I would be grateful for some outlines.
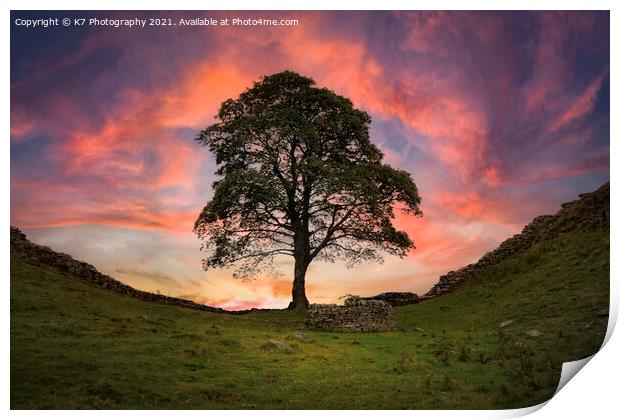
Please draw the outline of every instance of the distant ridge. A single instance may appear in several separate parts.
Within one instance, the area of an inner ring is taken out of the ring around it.
[[[600,228],[609,228],[610,218],[610,183],[607,182],[594,192],[580,194],[578,200],[573,201],[562,204],[561,210],[554,215],[545,215],[536,217],[519,233],[501,243],[498,248],[486,254],[475,263],[469,265],[441,276],[438,283],[433,286],[431,290],[421,297],[421,299],[430,299],[451,292],[485,268],[499,263],[511,256],[528,249],[534,244],[541,240],[555,238],[563,233],[583,229],[590,230]]]
[[[32,243],[17,227],[11,226],[10,231],[10,240],[11,252],[18,252],[24,254],[33,262],[49,266],[61,272],[74,276],[83,281],[132,297],[148,302],[177,306],[208,312],[231,314],[244,314],[261,309],[254,309],[235,311],[228,311],[223,309],[201,304],[188,300],[138,290],[100,272],[92,265],[75,259],[67,254],[54,251],[48,247]]]

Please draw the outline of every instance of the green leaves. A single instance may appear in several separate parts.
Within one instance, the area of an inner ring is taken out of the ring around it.
[[[202,240],[206,252],[205,267],[223,267],[242,262],[242,272],[255,272],[270,264],[275,255],[294,255],[308,265],[315,257],[330,260],[345,259],[351,264],[367,259],[381,260],[381,251],[403,256],[415,246],[406,233],[395,229],[392,224],[394,206],[399,205],[405,212],[421,216],[419,194],[410,174],[382,163],[383,154],[369,139],[370,116],[366,112],[355,109],[350,100],[324,88],[316,88],[313,80],[288,71],[265,77],[235,99],[225,100],[217,115],[219,121],[200,132],[196,139],[214,154],[218,167],[216,174],[223,177],[214,184],[214,197],[205,207],[196,222],[194,230]]]

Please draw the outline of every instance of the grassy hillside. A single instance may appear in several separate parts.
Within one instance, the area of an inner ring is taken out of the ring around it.
[[[559,379],[561,363],[590,355],[598,349],[605,334],[607,318],[600,313],[608,308],[609,264],[609,231],[597,229],[569,232],[536,244],[532,249],[482,271],[476,278],[452,293],[414,305],[396,308],[397,332],[371,334],[307,332],[315,339],[308,343],[289,338],[295,330],[305,330],[301,313],[279,311],[234,315],[214,314],[144,302],[87,284],[75,278],[29,262],[22,254],[11,254],[11,408],[260,408],[369,409],[500,408],[529,406],[551,398]],[[265,345],[271,339],[286,340],[292,347],[286,350],[272,349]]]

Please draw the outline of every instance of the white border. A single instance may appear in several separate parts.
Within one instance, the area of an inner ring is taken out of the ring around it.
[[[348,419],[366,415],[443,419],[452,418],[503,418],[520,416],[535,411],[531,418],[542,419],[564,418],[568,419],[597,418],[609,418],[618,412],[617,387],[620,371],[617,357],[620,347],[618,339],[610,335],[617,318],[618,308],[618,267],[613,257],[611,263],[611,287],[610,328],[606,337],[607,343],[579,374],[577,379],[569,381],[563,389],[546,404],[528,409],[495,411],[439,411],[323,412],[303,411],[292,414],[284,411],[256,411],[251,413],[235,411],[176,411],[173,416],[188,418],[251,416],[260,419],[287,418],[291,416],[314,420],[318,415]],[[286,2],[279,0],[248,1],[244,0],[216,0],[206,1],[186,0],[162,1],[109,0],[96,5],[90,4],[90,9],[109,10],[385,10],[440,10],[444,9],[495,10],[611,10],[611,100],[610,115],[617,115],[618,88],[616,82],[618,74],[617,45],[619,19],[612,0],[566,1],[540,0],[465,1],[445,0],[424,1],[386,0],[379,1],[357,0],[301,0]],[[9,38],[10,10],[83,10],[86,5],[83,1],[59,0],[52,3],[41,0],[3,1],[4,8],[1,37],[3,64],[1,68],[4,92],[2,103],[3,139],[0,157],[1,185],[0,192],[7,200],[0,211],[6,227],[10,221],[9,109],[10,79],[9,70],[10,42]],[[9,277],[9,231],[4,227],[0,237],[0,259],[4,274],[4,306],[2,324],[5,345],[1,346],[3,379],[0,383],[3,412],[15,418],[34,418],[44,413],[31,412],[9,412],[10,394],[9,355],[9,316],[10,300]],[[58,411],[45,413],[49,418],[106,418],[113,416],[120,419],[147,416],[154,419],[167,419],[172,413],[161,411],[121,411],[111,412]],[[612,194],[611,256],[618,256],[618,225],[615,221],[618,205],[616,194]],[[614,188],[618,179],[617,147],[611,141],[611,178]],[[617,123],[611,118],[611,138],[617,138]]]
[[[285,2],[281,0],[263,0],[259,1],[243,0],[177,0],[173,1],[157,0],[148,1],[132,0],[110,0],[85,8],[86,4],[82,1],[72,0],[57,0],[53,2],[42,0],[9,0],[2,3],[8,5],[9,9],[20,10],[174,10],[555,10],[612,10],[614,2],[610,0],[592,0],[586,1],[568,0],[564,1],[556,0],[504,0],[500,1],[486,0],[427,0],[423,1],[389,0],[293,0]]]

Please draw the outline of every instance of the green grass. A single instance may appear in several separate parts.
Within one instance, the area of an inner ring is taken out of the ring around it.
[[[200,409],[205,408],[412,409],[510,408],[534,405],[551,397],[557,385],[562,362],[586,357],[598,350],[605,334],[607,319],[596,314],[609,306],[609,232],[604,230],[574,232],[537,244],[534,248],[489,269],[456,292],[415,305],[395,308],[397,331],[386,333],[333,333],[309,332],[315,340],[309,343],[290,341],[292,351],[281,351],[266,345],[270,339],[285,340],[296,330],[305,330],[302,313],[285,311],[253,313],[240,316],[207,313],[143,302],[95,287],[42,266],[32,265],[20,254],[11,254],[11,409],[88,408]],[[526,332],[536,329],[543,335],[531,338]],[[498,324],[510,320],[514,321],[501,329]]]

